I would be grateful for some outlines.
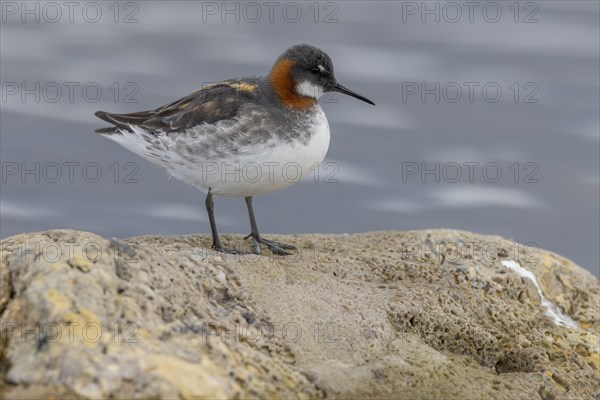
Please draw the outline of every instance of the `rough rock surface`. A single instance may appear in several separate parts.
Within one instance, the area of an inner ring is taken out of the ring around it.
[[[295,256],[226,256],[210,251],[208,236],[141,237],[123,241],[106,239],[87,232],[60,230],[14,236],[3,240],[0,267],[0,387],[2,397],[15,398],[259,398],[548,399],[595,399],[600,392],[600,284],[594,276],[563,257],[497,237],[447,230],[366,233],[353,235],[310,235],[273,237],[299,246]],[[546,300],[576,322],[574,327],[554,322],[533,281],[502,264],[511,261],[535,275]],[[225,236],[231,246],[233,237]]]

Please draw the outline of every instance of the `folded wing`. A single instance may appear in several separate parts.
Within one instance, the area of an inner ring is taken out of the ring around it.
[[[116,114],[100,111],[94,114],[98,117],[114,125],[114,127],[104,128],[95,131],[101,134],[115,134],[122,130],[131,131],[131,126],[136,126],[142,128],[148,132],[156,134],[160,132],[170,133],[175,132],[183,132],[188,129],[204,123],[213,124],[221,120],[235,118],[242,104],[256,101],[259,95],[259,87],[256,81],[249,81],[239,80],[221,82],[207,86],[176,101],[153,110],[123,114]]]

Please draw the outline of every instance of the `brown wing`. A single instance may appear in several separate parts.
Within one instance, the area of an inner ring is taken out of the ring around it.
[[[140,127],[151,133],[184,131],[197,125],[204,123],[213,124],[220,120],[235,118],[242,104],[255,101],[259,95],[259,87],[257,81],[240,81],[226,81],[210,85],[172,103],[165,105],[154,110],[123,114],[114,114],[102,111],[95,112],[96,116],[116,126],[114,127],[98,129],[96,133],[107,134],[115,134],[121,129],[131,131],[131,126]]]

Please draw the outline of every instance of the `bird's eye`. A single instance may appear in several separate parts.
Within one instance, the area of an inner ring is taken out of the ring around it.
[[[318,67],[316,67],[312,69],[311,72],[316,75],[320,75],[321,71]]]

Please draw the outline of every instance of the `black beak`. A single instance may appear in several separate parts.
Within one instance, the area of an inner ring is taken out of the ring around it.
[[[331,90],[339,92],[353,97],[363,101],[372,105],[376,105],[372,101],[361,95],[349,89],[338,83],[336,83],[332,88]]]

